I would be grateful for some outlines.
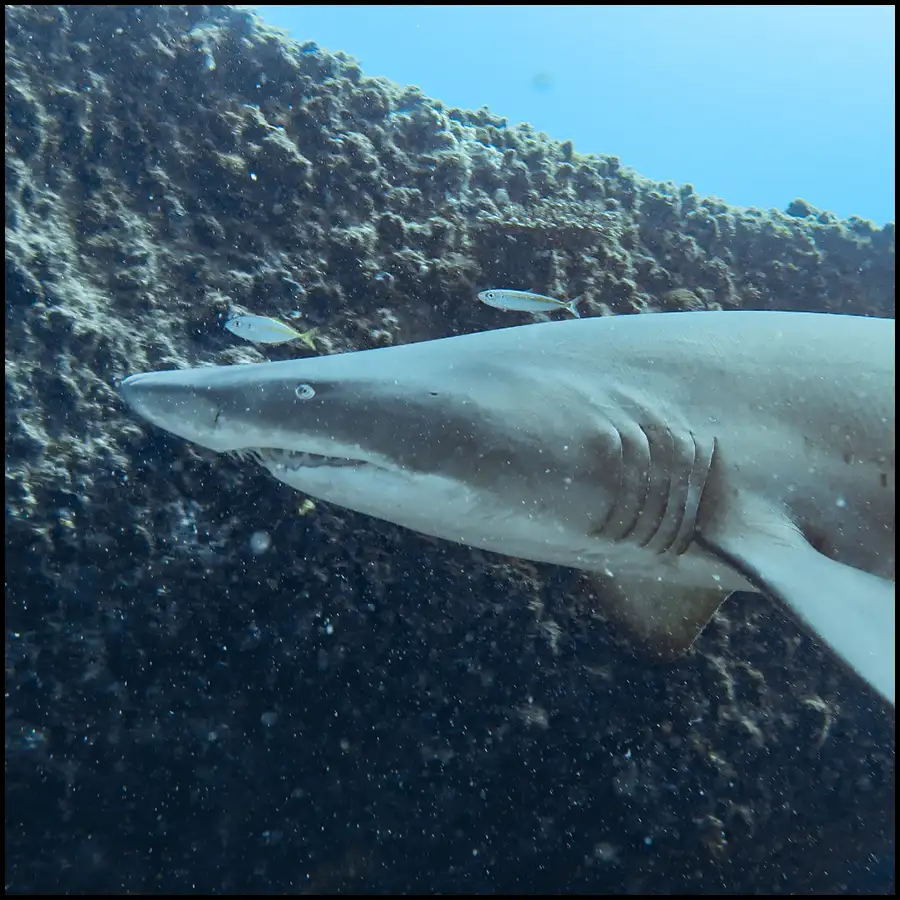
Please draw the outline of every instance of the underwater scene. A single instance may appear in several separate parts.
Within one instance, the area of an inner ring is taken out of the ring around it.
[[[529,7],[252,7],[196,6],[6,6],[6,503],[5,536],[6,767],[5,888],[8,893],[455,894],[888,894],[894,891],[894,323],[893,90],[848,91],[852,65],[824,41],[827,8],[782,8],[788,17],[810,16],[804,42],[736,9],[733,50],[711,49],[709,59],[740,57],[748,81],[690,73],[722,119],[666,85],[666,66],[703,49],[696,7],[573,7]],[[759,134],[740,106],[752,106],[748,17],[771,38],[772,62],[810,80],[834,65],[834,122],[820,128],[806,108],[771,105],[798,124]],[[841,39],[859,43],[886,16],[869,78],[893,86],[893,10],[863,6]],[[828,155],[858,120],[857,156]],[[620,45],[648,66],[614,63]]]

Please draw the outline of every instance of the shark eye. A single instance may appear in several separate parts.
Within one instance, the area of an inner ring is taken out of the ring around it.
[[[309,400],[315,396],[315,390],[310,384],[302,383],[295,388],[295,395],[301,400]]]

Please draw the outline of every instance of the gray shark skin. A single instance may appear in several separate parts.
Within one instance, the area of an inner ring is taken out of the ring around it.
[[[605,610],[660,655],[685,651],[730,591],[755,590],[783,603],[891,704],[894,696],[894,320],[795,312],[711,311],[610,317],[529,325],[395,347],[281,362],[145,373],[124,379],[121,393],[132,410],[157,426],[215,452],[239,452],[263,465],[275,478],[310,495],[429,535],[504,554],[593,572]]]

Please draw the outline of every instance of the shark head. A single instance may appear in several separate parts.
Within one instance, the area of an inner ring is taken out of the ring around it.
[[[609,509],[615,498],[601,496],[608,479],[592,478],[585,468],[616,464],[616,434],[600,415],[592,416],[578,384],[542,377],[540,368],[522,367],[475,343],[475,353],[457,338],[400,347],[281,362],[144,373],[124,379],[120,392],[130,407],[149,422],[207,449],[253,458],[279,480],[310,495],[432,535],[506,553],[576,565],[568,555],[587,542],[591,521]]]

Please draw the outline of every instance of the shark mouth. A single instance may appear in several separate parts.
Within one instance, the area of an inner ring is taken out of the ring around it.
[[[333,457],[300,451],[287,450],[275,448],[249,448],[232,452],[237,459],[253,461],[266,468],[285,470],[297,470],[321,467],[353,467],[370,465],[365,461],[339,457]]]

